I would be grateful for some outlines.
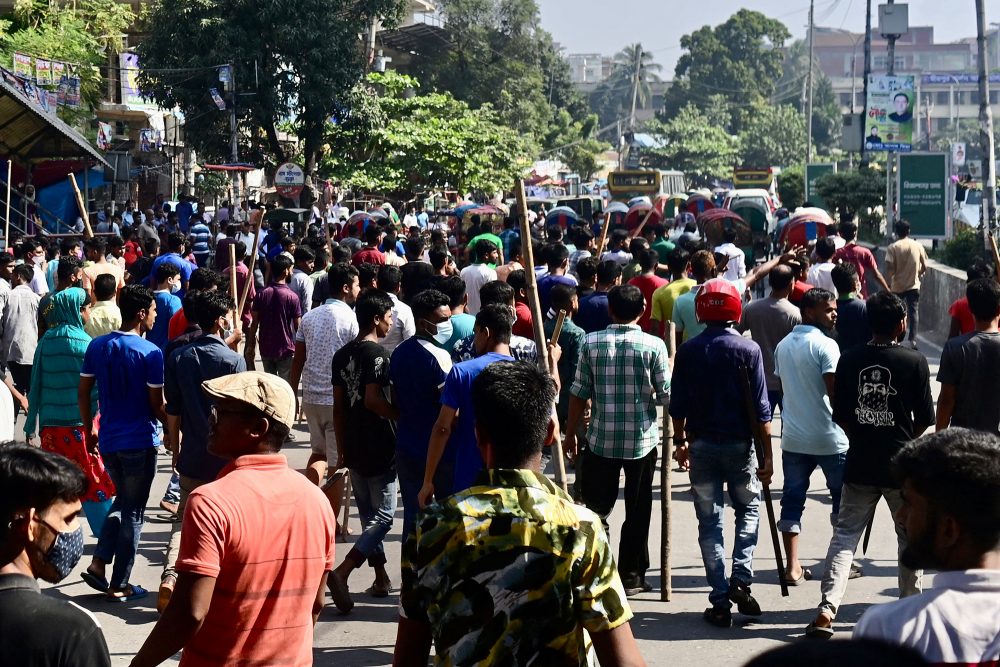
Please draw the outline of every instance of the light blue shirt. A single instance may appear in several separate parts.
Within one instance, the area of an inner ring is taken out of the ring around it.
[[[831,401],[827,394],[824,375],[834,373],[840,356],[839,345],[814,325],[799,324],[775,348],[775,372],[781,380],[783,394],[782,405],[782,449],[786,451],[819,456],[843,453],[848,449],[848,438],[841,428],[833,422]]]
[[[677,297],[673,305],[672,320],[676,326],[682,333],[682,342],[686,342],[703,332],[708,327],[696,319],[695,296],[702,286],[698,284],[688,292]]]

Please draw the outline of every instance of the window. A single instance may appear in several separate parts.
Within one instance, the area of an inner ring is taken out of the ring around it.
[[[872,59],[872,66],[874,70],[886,70],[888,61],[886,55],[874,55]]]
[[[950,104],[950,91],[939,91],[935,93],[934,100],[935,104],[942,105],[946,105]]]
[[[851,106],[852,101],[852,97],[851,93],[840,93],[839,97],[840,99],[840,105],[847,107]]]

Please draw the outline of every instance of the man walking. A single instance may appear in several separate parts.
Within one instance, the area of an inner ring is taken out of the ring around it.
[[[207,452],[231,461],[220,473],[218,479],[193,491],[188,498],[177,565],[178,582],[168,606],[132,662],[132,667],[150,667],[161,664],[183,648],[181,663],[184,667],[233,664],[282,665],[305,667],[312,664],[313,627],[323,604],[327,574],[333,568],[335,520],[329,505],[319,489],[290,467],[280,451],[295,421],[295,396],[287,383],[271,374],[247,372],[206,381],[201,387],[213,401]]]
[[[460,274],[461,278],[465,284],[468,300],[466,311],[473,316],[477,315],[481,307],[479,296],[479,291],[482,286],[491,281],[497,280],[497,272],[489,265],[496,265],[500,256],[496,245],[487,239],[481,239],[475,244],[476,261],[463,269]]]
[[[552,437],[551,416],[556,386],[545,373],[524,362],[498,362],[484,368],[472,385],[472,403],[476,416],[477,446],[487,467],[470,488],[429,507],[417,533],[404,545],[400,617],[394,657],[395,666],[426,666],[433,639],[438,661],[446,663],[523,664],[586,664],[584,629],[589,633],[600,664],[633,667],[644,665],[627,621],[633,616],[623,597],[625,593],[615,569],[610,544],[597,516],[576,504],[540,472],[542,448]]]
[[[646,307],[640,290],[632,285],[614,287],[608,294],[609,311],[613,322],[607,329],[586,335],[572,386],[566,432],[565,450],[574,455],[576,451],[576,436],[589,400],[592,415],[586,439],[588,449],[582,450],[580,490],[584,503],[600,517],[605,526],[618,497],[619,476],[624,468],[626,516],[619,545],[618,567],[627,595],[635,595],[652,589],[645,581],[645,572],[649,565],[648,539],[652,506],[652,482],[661,436],[657,423],[657,405],[668,406],[670,382],[667,350],[662,340],[641,331],[637,324]]]
[[[822,598],[816,618],[806,630],[807,636],[825,638],[833,635],[832,624],[845,594],[854,552],[881,499],[885,499],[894,517],[904,503],[897,482],[892,476],[891,460],[906,445],[932,425],[934,418],[928,364],[923,355],[898,345],[907,328],[905,303],[894,294],[882,292],[867,300],[867,313],[874,335],[870,342],[845,352],[838,363],[835,378],[833,417],[849,437],[840,509],[829,548],[821,588]],[[899,597],[920,593],[920,574],[900,563],[898,573]],[[896,530],[899,553],[907,549],[907,536],[897,522]]]
[[[995,390],[997,374],[1000,370],[1000,285],[990,277],[970,282],[965,289],[969,307],[975,319],[975,332],[947,340],[942,353],[938,377],[941,387],[938,399],[936,421],[938,431],[951,426],[958,426],[980,430],[995,434],[1000,433],[1000,393]]]
[[[879,271],[874,256],[868,249],[858,245],[856,240],[859,227],[853,222],[847,221],[839,224],[840,235],[846,240],[846,245],[834,254],[835,261],[850,263],[856,267],[861,286],[861,293],[864,299],[870,295],[866,278],[866,272],[871,272],[882,289],[889,291],[889,286],[885,279]]]
[[[369,290],[358,297],[355,308],[359,329],[358,336],[338,350],[332,361],[334,401],[333,420],[339,446],[337,468],[347,467],[350,471],[353,492],[364,531],[344,560],[330,575],[328,582],[333,599],[340,612],[348,613],[353,606],[348,587],[348,576],[366,562],[375,570],[375,579],[370,590],[372,597],[383,598],[389,595],[391,583],[387,572],[383,541],[391,528],[396,508],[395,422],[399,412],[389,401],[390,356],[377,341],[387,333],[392,324],[392,302],[382,290]]]
[[[700,291],[695,305],[698,318],[706,323],[706,330],[678,348],[674,362],[673,398],[669,406],[674,428],[675,458],[682,467],[689,467],[695,511],[698,519],[700,549],[711,591],[703,619],[719,628],[732,625],[731,602],[736,602],[739,613],[759,617],[762,612],[751,592],[754,551],[757,543],[761,484],[770,483],[773,467],[770,443],[771,410],[767,399],[763,355],[755,342],[737,334],[732,326],[741,319],[742,299],[735,286],[723,279],[707,281]],[[747,399],[740,368],[745,369],[750,379],[751,401],[764,432],[764,461],[758,461],[754,450],[753,435],[742,407]],[[727,581],[725,566],[726,558],[723,533],[724,495],[727,486],[736,520],[731,577]]]
[[[927,269],[927,254],[922,244],[910,238],[910,223],[902,218],[894,225],[898,240],[888,247],[886,257],[886,277],[891,291],[904,300],[907,306],[908,338],[911,347],[916,348],[916,338],[918,327],[919,301],[921,279]]]
[[[315,264],[315,253],[308,246],[300,246],[294,250],[294,266],[289,285],[298,297],[303,317],[310,310],[312,303],[314,284],[311,278]]]
[[[774,356],[776,347],[801,321],[800,311],[788,301],[794,279],[792,269],[786,265],[778,265],[769,274],[771,293],[763,299],[755,299],[744,309],[739,331],[749,331],[752,338],[760,347],[763,358],[768,398],[772,415],[782,402],[782,382],[775,372]]]
[[[3,367],[9,368],[13,384],[21,394],[27,395],[30,389],[33,359],[39,337],[38,330],[38,312],[40,297],[29,287],[33,274],[33,268],[25,263],[12,268],[11,280],[13,287],[6,295],[6,302],[0,317],[0,373]],[[14,418],[18,415],[20,407],[19,401],[14,404]]]
[[[164,371],[164,397],[166,401],[168,449],[173,452],[180,483],[180,494],[177,515],[172,527],[159,589],[157,608],[162,614],[176,585],[176,561],[181,542],[181,525],[189,496],[197,488],[214,480],[227,462],[208,453],[211,406],[209,399],[201,390],[202,382],[245,371],[247,367],[242,356],[228,347],[222,337],[224,330],[233,328],[231,317],[236,305],[228,294],[207,290],[190,294],[188,307],[193,309],[201,334],[190,343],[174,351],[167,360]]]
[[[786,581],[797,586],[805,579],[811,579],[812,573],[801,566],[798,556],[798,540],[801,529],[801,520],[811,475],[818,465],[823,471],[832,500],[831,521],[835,526],[839,510],[848,439],[844,432],[832,419],[832,400],[835,396],[834,379],[840,352],[838,344],[826,335],[835,327],[837,316],[835,295],[821,288],[812,288],[803,297],[800,306],[802,321],[777,345],[775,355],[775,372],[780,378],[783,392],[782,407],[782,465],[784,480],[778,529],[782,532],[787,561]]]
[[[248,332],[245,353],[248,368],[253,368],[258,332],[260,339],[260,352],[265,372],[275,374],[287,381],[290,374],[295,347],[295,334],[300,324],[302,312],[298,296],[287,284],[290,277],[293,260],[282,253],[271,260],[271,273],[272,283],[255,297],[252,313],[252,322]]]
[[[706,250],[699,250],[692,255],[690,265],[692,274],[695,284],[685,293],[677,297],[673,303],[672,320],[675,324],[676,348],[679,349],[682,344],[698,335],[705,329],[705,325],[696,317],[695,300],[701,285],[716,276],[716,266],[713,254]]]
[[[580,300],[580,306],[577,318],[577,324],[587,333],[591,333],[604,330],[612,321],[608,309],[608,296],[611,289],[621,284],[622,276],[622,268],[620,264],[614,261],[603,261],[598,265],[596,289],[592,294]]]
[[[410,306],[401,300],[402,292],[402,272],[400,267],[387,265],[379,268],[377,282],[379,289],[387,293],[393,303],[392,312],[392,326],[387,334],[379,342],[389,355],[404,341],[415,334],[413,315]]]
[[[669,329],[666,325],[672,321],[673,307],[678,297],[688,292],[696,285],[696,281],[687,277],[690,269],[690,254],[682,248],[676,248],[668,254],[667,263],[671,277],[670,282],[655,290],[652,297],[651,319],[653,328],[652,332],[666,340],[666,336]]]
[[[908,538],[908,546],[900,555],[900,561],[912,569],[925,568],[937,570],[931,591],[871,608],[861,618],[854,630],[854,639],[872,639],[917,649],[931,665],[990,665],[1000,658],[1000,537],[1000,441],[995,435],[953,427],[924,437],[906,446],[894,459],[895,474],[902,480],[903,502],[897,516]]]
[[[80,373],[78,404],[88,448],[94,452],[99,450],[117,492],[98,539],[91,564],[82,575],[87,584],[113,601],[125,602],[146,597],[147,590],[129,581],[137,552],[150,490],[156,472],[157,420],[165,423],[167,419],[163,404],[164,366],[162,350],[143,337],[151,328],[156,317],[156,304],[152,291],[140,285],[129,285],[122,289],[118,299],[123,322],[120,330],[95,339],[88,346]],[[91,393],[96,383],[101,411],[99,437],[95,428],[91,406]],[[106,578],[106,566],[113,562],[111,577]]]

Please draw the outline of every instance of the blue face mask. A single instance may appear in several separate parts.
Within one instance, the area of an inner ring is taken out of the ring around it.
[[[42,519],[38,520],[57,535],[51,547],[44,553],[44,559],[56,572],[58,576],[57,582],[67,577],[80,561],[84,550],[84,538],[82,524],[75,531],[59,532]]]

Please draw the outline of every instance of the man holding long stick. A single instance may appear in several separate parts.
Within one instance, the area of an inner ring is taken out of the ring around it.
[[[735,286],[723,279],[712,279],[703,285],[695,300],[697,318],[708,327],[679,348],[675,358],[669,414],[673,418],[675,458],[681,466],[689,468],[694,504],[699,526],[699,542],[711,592],[708,597],[711,605],[702,615],[708,623],[720,627],[730,627],[732,623],[731,602],[735,602],[740,613],[751,616],[761,616],[761,610],[750,589],[753,576],[752,560],[758,537],[761,484],[769,484],[772,474],[772,459],[769,434],[771,411],[767,397],[762,354],[756,343],[739,335],[732,327],[742,316],[742,299]],[[749,369],[757,416],[765,432],[763,461],[757,462],[750,427],[741,408],[744,401],[740,367]],[[723,533],[724,489],[727,485],[736,518],[736,531],[731,579],[726,579]]]

